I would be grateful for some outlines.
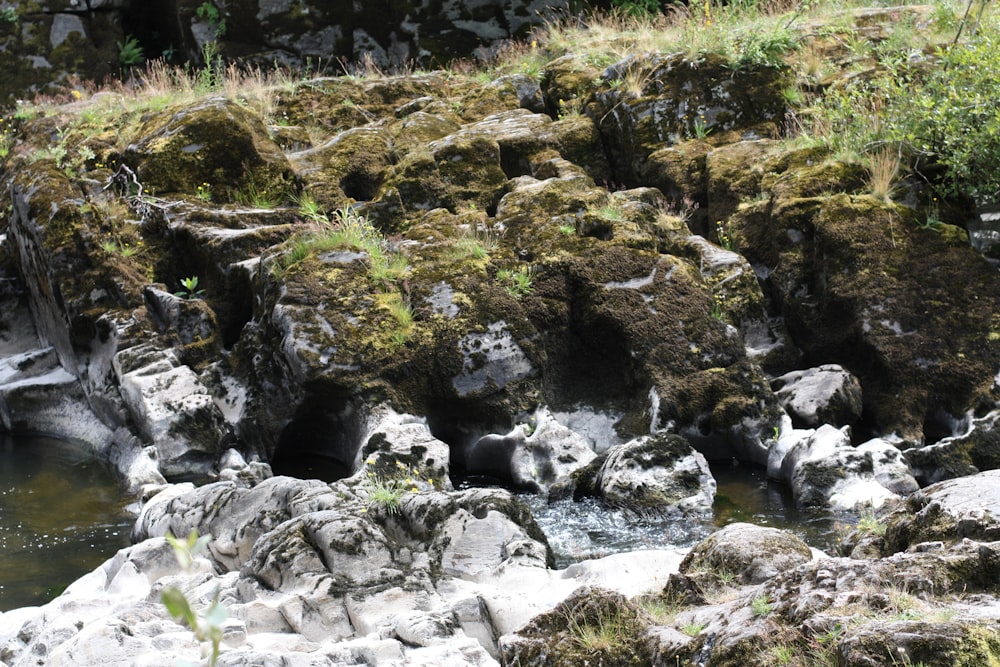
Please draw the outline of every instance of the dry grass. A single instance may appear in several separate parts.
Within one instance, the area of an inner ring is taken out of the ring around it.
[[[869,193],[878,200],[885,202],[891,202],[893,196],[898,188],[902,157],[899,150],[887,146],[878,149],[869,155],[867,167],[869,176]]]

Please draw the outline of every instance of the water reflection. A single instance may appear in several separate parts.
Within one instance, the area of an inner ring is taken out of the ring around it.
[[[0,433],[0,612],[23,606],[42,604],[59,594],[68,584],[96,567],[129,542],[129,535],[134,518],[123,510],[125,502],[111,473],[72,443],[45,437],[13,437]]]

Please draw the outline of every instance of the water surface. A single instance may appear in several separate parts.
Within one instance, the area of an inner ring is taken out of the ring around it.
[[[598,499],[588,498],[575,502],[570,500],[548,503],[542,495],[522,494],[522,499],[527,503],[555,553],[557,567],[562,568],[577,562],[632,550],[690,547],[724,525],[736,522],[745,522],[789,530],[799,536],[809,545],[832,553],[840,535],[858,519],[854,514],[820,510],[797,509],[787,486],[767,480],[765,470],[753,466],[718,464],[711,467],[718,486],[712,513],[703,517],[638,516],[633,513],[611,508]]]
[[[81,450],[79,445],[58,439],[42,437],[13,437],[0,432],[0,611],[41,604],[55,597],[71,582],[95,568],[121,548],[127,546],[134,517],[124,510],[126,501],[110,471]]]

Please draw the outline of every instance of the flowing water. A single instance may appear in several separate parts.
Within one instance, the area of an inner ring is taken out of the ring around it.
[[[41,604],[56,596],[71,582],[95,568],[121,548],[127,546],[134,517],[124,510],[125,501],[113,476],[103,465],[82,453],[78,445],[57,439],[41,437],[13,437],[0,433],[0,611]]]
[[[689,517],[640,517],[628,512],[611,509],[596,499],[547,503],[542,496],[525,494],[521,497],[531,508],[535,518],[546,535],[555,554],[557,567],[562,568],[579,561],[631,550],[662,549],[691,546],[722,526],[736,522],[746,522],[790,530],[812,546],[832,553],[841,531],[858,520],[856,516],[824,510],[797,510],[787,487],[767,480],[764,469],[747,466],[718,465],[711,468],[718,487],[712,515],[702,519]]]

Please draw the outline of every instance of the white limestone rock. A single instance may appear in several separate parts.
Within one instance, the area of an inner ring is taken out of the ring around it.
[[[694,449],[682,436],[661,433],[642,437],[612,448],[596,477],[595,486],[606,501],[615,505],[631,508],[639,512],[650,512],[670,514],[707,513],[711,511],[716,489],[716,484],[705,457]]]

